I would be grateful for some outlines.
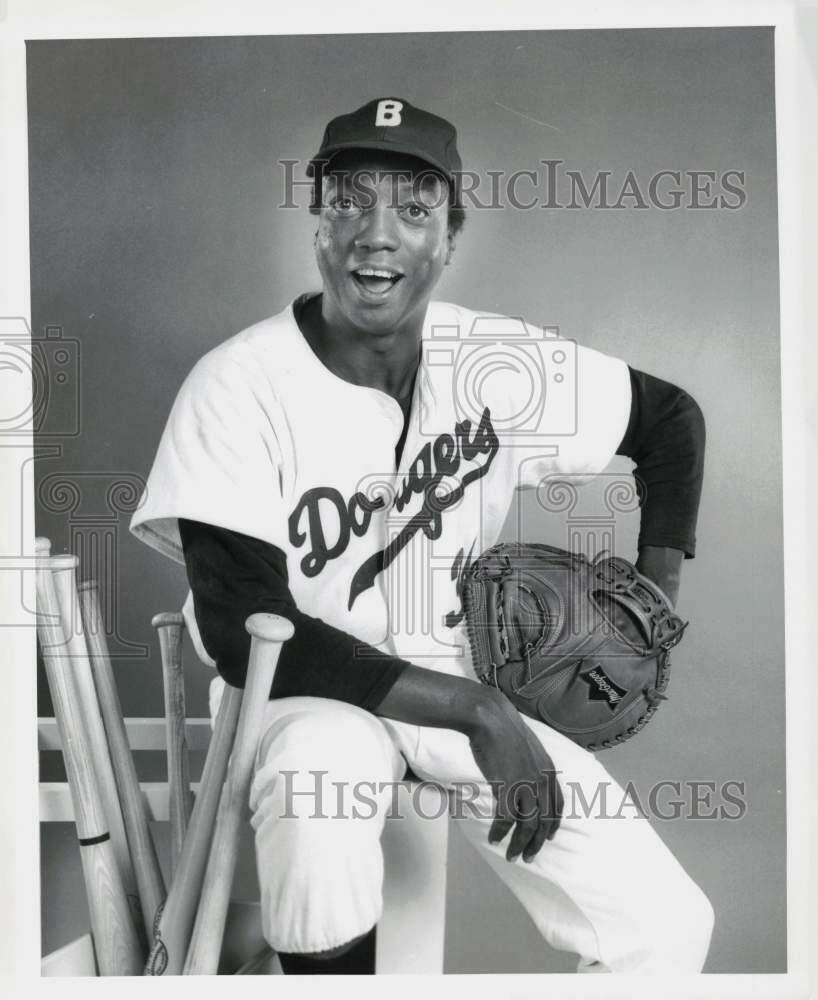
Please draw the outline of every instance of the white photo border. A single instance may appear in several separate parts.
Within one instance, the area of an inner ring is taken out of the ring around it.
[[[810,669],[818,636],[814,553],[818,553],[818,531],[809,512],[818,510],[818,347],[810,332],[818,329],[818,296],[810,286],[818,241],[818,196],[807,178],[818,178],[818,146],[814,124],[818,119],[818,8],[813,4],[746,2],[668,3],[578,2],[560,7],[508,2],[495,6],[462,1],[411,7],[411,28],[406,28],[407,9],[350,0],[338,4],[320,0],[279,9],[234,0],[229,4],[142,0],[138,2],[0,0],[0,124],[4,149],[0,198],[2,272],[0,315],[30,317],[25,39],[160,37],[296,34],[334,33],[418,31],[541,30],[658,27],[774,26],[779,218],[783,448],[787,741],[788,973],[779,975],[722,975],[660,981],[624,977],[504,976],[391,977],[388,987],[393,996],[447,995],[526,997],[542,990],[561,997],[657,995],[693,997],[808,997],[816,983],[814,898],[818,897],[815,818],[818,784],[811,764],[816,738],[810,731],[810,706],[817,703],[818,687]],[[0,726],[5,821],[0,826],[0,975],[37,996],[65,990],[65,980],[40,980],[39,853],[38,849],[35,642],[33,630],[11,629],[0,635],[0,663],[4,668],[5,725]],[[34,553],[32,452],[24,446],[0,449],[0,483],[24,482],[25,497],[2,492],[0,503],[0,553]],[[33,574],[25,572],[22,595],[17,573],[0,573],[0,603],[33,605]],[[218,980],[155,982],[149,989],[198,996],[218,987]],[[274,989],[308,996],[327,987],[304,977],[285,987],[279,979]],[[357,996],[373,995],[385,987],[375,979],[357,978],[351,986]],[[267,993],[265,981],[247,976],[240,989],[246,995]],[[84,995],[111,988],[109,983],[77,980]],[[124,978],[115,985],[124,997],[142,986]],[[720,664],[713,664],[713,697],[717,696]],[[20,525],[28,527],[21,551]]]

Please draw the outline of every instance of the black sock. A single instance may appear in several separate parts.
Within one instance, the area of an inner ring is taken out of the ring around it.
[[[374,927],[347,952],[335,958],[319,959],[309,955],[294,953],[277,953],[285,975],[375,975],[375,959],[376,927]]]

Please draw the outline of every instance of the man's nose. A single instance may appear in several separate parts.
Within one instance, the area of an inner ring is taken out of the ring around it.
[[[371,251],[384,249],[395,250],[399,247],[396,213],[392,207],[382,199],[378,199],[376,203],[366,211],[362,213],[361,226],[355,241],[357,247]]]

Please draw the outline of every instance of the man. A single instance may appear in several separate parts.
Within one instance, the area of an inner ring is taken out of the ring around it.
[[[617,451],[632,457],[645,488],[637,566],[676,600],[682,558],[693,555],[705,433],[700,410],[686,393],[597,352],[579,346],[571,398],[576,414],[575,433],[557,439],[548,407],[533,439],[514,440],[515,391],[501,375],[489,388],[490,402],[465,416],[449,368],[431,364],[429,347],[448,335],[453,354],[482,320],[503,340],[536,336],[529,324],[432,301],[433,288],[452,259],[462,221],[456,132],[450,123],[399,98],[381,98],[330,122],[312,166],[318,222],[314,247],[324,289],[298,297],[285,311],[225,341],[197,363],[174,403],[140,509],[130,526],[136,535],[186,566],[191,589],[184,611],[200,657],[220,671],[210,690],[214,718],[224,683],[243,686],[249,641],[242,624],[254,611],[276,611],[294,622],[295,634],[282,651],[251,793],[265,937],[279,953],[285,973],[373,972],[374,928],[381,913],[382,860],[379,839],[390,796],[386,788],[371,819],[350,812],[341,822],[315,819],[315,797],[355,783],[399,781],[406,770],[456,789],[466,784],[480,793],[461,822],[468,838],[510,887],[552,946],[578,953],[580,971],[699,972],[706,956],[713,921],[711,906],[645,820],[563,813],[565,782],[571,781],[590,803],[603,783],[609,794],[618,788],[596,758],[549,728],[519,715],[496,690],[474,682],[457,589],[468,562],[497,540],[516,486],[536,486],[548,474],[589,476],[602,471]],[[422,609],[431,625],[418,637],[407,615]],[[631,880],[635,864],[652,878]]]

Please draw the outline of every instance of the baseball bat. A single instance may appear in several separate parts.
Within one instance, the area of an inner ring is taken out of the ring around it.
[[[53,579],[61,621],[67,644],[66,650],[84,719],[103,807],[107,818],[111,840],[137,930],[143,944],[143,955],[148,953],[148,939],[140,906],[138,888],[129,850],[117,789],[85,638],[81,628],[82,620],[76,579],[77,557],[70,554],[50,556],[49,565]]]
[[[256,953],[234,972],[235,975],[253,975],[261,973],[267,969],[271,961],[274,954],[273,950],[269,946],[265,946]]]
[[[183,847],[176,872],[165,902],[155,922],[153,944],[145,970],[145,975],[178,975],[182,973],[198,904],[221,791],[236,731],[243,692],[237,688],[226,685],[222,698]]]
[[[158,613],[152,620],[152,626],[158,631],[162,663],[165,707],[170,833],[170,871],[172,880],[178,864],[192,807],[188,753],[186,738],[186,714],[183,667],[182,662],[182,635],[184,620],[181,613]]]
[[[246,628],[252,637],[247,675],[234,746],[229,765],[227,779],[223,787],[197,914],[184,969],[186,975],[211,975],[217,973],[232,882],[235,870],[241,821],[247,806],[247,799],[254,761],[262,731],[264,713],[269,697],[281,646],[294,632],[293,624],[281,617],[271,614],[254,614],[246,621]]]
[[[127,839],[135,873],[142,913],[147,926],[151,925],[157,911],[165,897],[165,886],[152,837],[114,678],[100,610],[98,587],[96,580],[86,580],[78,585],[82,616],[93,675],[115,777]]]
[[[94,948],[98,971],[103,976],[137,975],[142,966],[143,949],[126,896],[100,795],[83,713],[74,683],[73,673],[67,653],[67,642],[61,621],[60,609],[49,564],[47,539],[37,539],[36,585],[38,611],[37,629],[43,660],[61,740],[69,787],[72,800],[89,911]]]

